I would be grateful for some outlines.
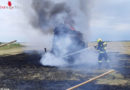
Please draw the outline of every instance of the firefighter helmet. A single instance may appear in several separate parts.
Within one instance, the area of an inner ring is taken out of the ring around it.
[[[101,42],[102,40],[100,37],[97,41],[97,42]]]

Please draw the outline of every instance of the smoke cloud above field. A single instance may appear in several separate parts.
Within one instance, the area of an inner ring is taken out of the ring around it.
[[[61,24],[65,24],[68,27],[73,27],[78,31],[80,31],[83,35],[84,41],[88,42],[89,28],[89,24],[88,26],[89,20],[89,15],[90,17],[89,10],[89,0],[60,0],[62,1],[54,0],[32,0],[32,8],[34,11],[35,15],[30,17],[30,22],[33,27],[40,30],[43,34],[47,33],[48,34],[53,35],[53,30],[58,26]],[[64,44],[65,46],[68,42],[67,41],[65,45],[65,43],[60,46],[65,47]],[[45,64],[46,60],[48,61],[46,58],[43,63]],[[46,40],[51,39],[45,37]],[[47,58],[51,56],[46,56]],[[54,60],[56,60],[55,58]],[[34,19],[31,19],[32,18]]]
[[[53,32],[54,28],[60,24],[65,24],[69,26],[70,28],[70,26],[74,27],[77,31],[80,31],[83,35],[84,41],[86,42],[88,41],[89,33],[89,25],[90,9],[89,11],[90,1],[88,0],[31,0],[27,1],[23,0],[22,1],[18,0],[17,2],[18,2],[21,8],[20,8],[24,14],[24,17],[27,19],[23,19],[29,24],[26,24],[27,28],[25,28],[26,30],[25,36],[26,36],[26,40],[32,48],[37,47],[39,47],[39,49],[48,48],[46,49],[51,49],[52,42],[53,36]],[[21,30],[24,32],[25,30]]]
[[[61,24],[63,24],[70,28],[73,27],[78,31],[80,31],[83,35],[83,41],[87,42],[89,37],[89,26],[90,10],[89,5],[90,7],[90,1],[88,0],[31,0],[29,3],[31,4],[26,4],[27,3],[23,2],[25,5],[27,7],[25,8],[22,8],[27,12],[25,12],[28,18],[29,23],[31,26],[32,30],[33,31],[29,30],[30,33],[35,32],[36,32],[37,36],[39,32],[39,36],[35,37],[35,33],[34,34],[33,33],[34,37],[32,35],[32,41],[30,37],[31,43],[32,46],[33,44],[35,48],[37,45],[38,49],[40,46],[43,51],[42,47],[43,48],[46,48],[50,51],[52,47],[53,43],[52,42],[54,36],[53,35],[54,29]],[[57,65],[59,59],[54,59],[53,55],[47,54],[45,56],[43,55],[41,63],[45,65],[53,65],[51,64]],[[69,42],[69,41],[65,43],[59,46],[62,47],[60,48],[66,47]],[[26,8],[30,6],[31,6],[30,10],[26,10]],[[53,63],[48,61],[52,60],[53,60]],[[60,62],[60,65],[62,65],[61,63],[62,59]],[[62,42],[64,41],[59,41]],[[63,50],[65,49],[60,49]],[[59,38],[58,40],[60,40]],[[62,63],[64,63],[63,61]],[[37,41],[34,41],[35,40]],[[49,57],[49,60],[48,59]]]
[[[68,26],[72,26],[76,28],[76,30],[78,30],[83,33],[84,33],[84,38],[86,39],[87,34],[90,32],[88,30],[89,26],[88,28],[89,18],[89,4],[90,4],[88,0],[39,0],[35,1],[37,0],[32,0],[32,8],[34,9],[35,15],[35,16],[31,17],[34,19],[31,19],[31,24],[36,28],[40,28],[44,33],[47,32],[51,32],[51,30],[53,30],[57,25],[62,23],[63,24],[67,24]]]

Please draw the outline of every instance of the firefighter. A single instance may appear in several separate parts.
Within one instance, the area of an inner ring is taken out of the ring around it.
[[[99,54],[98,59],[98,63],[100,67],[102,64],[103,59],[105,59],[106,62],[109,63],[108,56],[106,52],[107,43],[102,41],[102,39],[100,37],[97,41],[97,46],[94,47],[98,50]]]

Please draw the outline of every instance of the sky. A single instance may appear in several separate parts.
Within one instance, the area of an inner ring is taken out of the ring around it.
[[[90,39],[95,40],[97,38],[101,38],[105,40],[113,41],[124,40],[130,40],[130,34],[129,36],[130,32],[130,0],[94,0],[97,2],[94,2],[93,7],[91,13],[90,26],[90,30],[92,35],[91,36],[92,38]]]
[[[90,19],[89,23],[90,35],[90,40],[94,41],[98,39],[96,38],[102,38],[103,40],[112,41],[126,40],[130,40],[130,4],[130,0],[93,0],[92,4],[90,8]],[[28,25],[29,21],[27,21],[27,19],[24,13],[20,7],[25,7],[16,1],[18,0],[11,0],[13,5],[18,6],[19,6],[19,8],[9,9],[0,9],[0,42],[7,41],[17,40],[21,42],[26,42],[28,38],[27,33],[30,34],[28,30],[32,28],[29,26]],[[0,0],[0,6],[7,6],[7,4],[8,0]],[[34,32],[32,35],[33,35],[36,33]]]

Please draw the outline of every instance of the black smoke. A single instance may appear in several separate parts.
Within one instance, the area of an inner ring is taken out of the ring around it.
[[[88,36],[86,34],[88,30],[88,19],[86,11],[87,11],[86,7],[87,3],[88,0],[50,0],[32,0],[32,7],[35,12],[36,16],[32,18],[31,23],[33,27],[37,28],[43,32],[43,33],[48,32],[53,32],[54,38],[53,36],[52,44],[52,48],[50,52],[49,53],[54,55],[48,55],[48,53],[45,57],[43,54],[43,58],[41,60],[42,64],[49,64],[49,59],[52,64],[52,61],[50,57],[52,57],[52,59],[54,59],[53,57],[61,58],[62,57],[65,55],[76,52],[77,51],[85,48],[86,46],[85,40],[88,40],[82,36],[85,35],[86,38]],[[73,55],[73,56],[63,58],[61,59],[66,60],[70,63],[74,63],[74,62],[78,55],[77,56]],[[48,61],[44,58],[48,58],[49,57]]]
[[[74,23],[72,18],[72,14],[70,13],[72,13],[69,7],[70,6],[67,6],[65,2],[57,3],[55,3],[51,0],[33,0],[32,6],[36,13],[37,17],[34,17],[34,20],[32,20],[32,25],[35,27],[40,28],[44,31],[50,29],[50,28],[54,28],[56,26],[61,23],[67,23],[71,24]]]

